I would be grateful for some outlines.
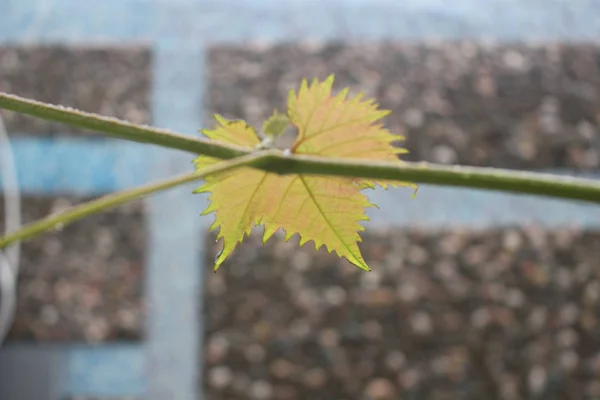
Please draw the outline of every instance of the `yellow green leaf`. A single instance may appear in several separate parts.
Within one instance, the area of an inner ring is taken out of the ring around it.
[[[314,241],[316,250],[324,245],[329,252],[334,251],[340,256],[344,257],[357,266],[365,270],[370,270],[359,251],[358,244],[361,240],[358,232],[365,229],[359,223],[369,218],[364,214],[364,208],[373,206],[351,179],[306,176],[302,175],[280,177],[280,181],[275,183],[272,189],[278,194],[270,198],[269,210],[260,221],[265,227],[263,242],[265,242],[280,228],[285,229],[287,241],[294,233],[299,233],[301,246],[310,240]]]
[[[367,219],[364,208],[374,206],[361,191],[377,184],[386,187],[389,182],[347,178],[300,175],[281,176],[250,168],[240,169],[210,176],[196,192],[208,192],[210,204],[203,214],[215,212],[215,221],[211,229],[220,228],[217,238],[223,240],[223,247],[215,262],[215,271],[255,225],[264,224],[263,243],[281,228],[286,232],[286,240],[295,234],[300,235],[300,245],[313,240],[316,249],[324,246],[362,269],[370,270],[360,252],[358,244],[361,240],[359,232],[364,230],[360,223]],[[331,94],[334,77],[330,76],[323,82],[314,80],[310,86],[305,79],[297,92],[289,91],[287,117],[299,131],[291,150],[297,154],[309,154],[329,157],[382,160],[400,162],[397,155],[406,151],[393,146],[393,142],[401,140],[402,136],[392,135],[378,121],[390,112],[379,108],[372,100],[363,101],[361,95],[347,99],[347,88],[335,96]],[[255,130],[243,121],[230,121],[216,115],[217,127],[202,132],[210,138],[239,146],[254,148],[261,143]],[[195,162],[198,169],[218,161],[201,155]],[[412,183],[403,184],[415,187]]]
[[[393,146],[394,142],[404,141],[404,136],[390,133],[379,121],[384,117],[390,114],[389,110],[378,109],[378,104],[370,99],[364,101],[362,92],[351,99],[347,99],[348,89],[343,90],[335,96],[331,95],[335,75],[331,75],[321,83],[315,79],[310,86],[304,79],[298,92],[291,90],[288,96],[288,113],[290,120],[298,129],[298,136],[293,148],[294,153],[347,158],[402,162],[397,155],[408,153],[406,149]],[[378,184],[383,187],[392,186],[409,186],[416,190],[416,185],[408,182],[384,181],[371,181],[365,185]]]

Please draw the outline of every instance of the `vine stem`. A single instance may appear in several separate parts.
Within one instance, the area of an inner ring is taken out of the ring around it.
[[[116,118],[103,116],[78,110],[73,108],[50,104],[6,93],[0,92],[0,108],[50,121],[62,123],[99,132],[112,137],[136,142],[152,144],[160,146],[213,157],[221,159],[228,159],[249,153],[248,149],[229,145],[187,135],[172,132],[168,130],[130,123]]]
[[[50,215],[23,226],[19,229],[4,236],[0,237],[0,250],[14,243],[37,236],[46,231],[62,228],[68,224],[96,213],[108,210],[131,201],[137,200],[148,195],[169,189],[184,184],[199,180],[210,174],[227,171],[242,166],[247,165],[264,157],[264,153],[259,152],[219,162],[190,174],[184,174],[149,184],[107,195],[69,208],[61,212]]]
[[[64,224],[144,196],[201,178],[209,174],[241,166],[247,166],[279,174],[323,175],[422,183],[502,191],[524,194],[539,195],[572,200],[577,200],[600,204],[600,180],[483,167],[450,166],[419,162],[383,162],[355,159],[343,159],[302,155],[287,155],[277,149],[253,153],[253,149],[238,147],[163,130],[133,124],[120,120],[44,103],[0,92],[0,108],[44,119],[98,131],[113,137],[137,142],[153,144],[230,161],[192,174],[177,177],[157,183],[109,195],[31,224],[8,236],[0,238],[0,249],[16,241],[34,236],[59,224]]]

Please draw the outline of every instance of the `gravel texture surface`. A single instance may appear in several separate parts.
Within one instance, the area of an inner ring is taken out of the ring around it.
[[[316,252],[309,245],[297,250],[297,240],[287,243],[278,237],[262,248],[258,235],[247,240],[216,275],[207,267],[204,309],[205,327],[205,387],[210,399],[340,399],[591,399],[600,397],[600,233],[567,228],[553,231],[530,227],[477,231],[415,229],[410,230],[368,231],[360,248],[374,271],[365,273],[323,250]],[[593,171],[600,165],[600,47],[592,44],[502,44],[466,41],[442,42],[413,43],[384,42],[351,44],[327,43],[216,45],[209,50],[207,111],[247,120],[256,126],[276,108],[284,109],[288,89],[297,87],[301,79],[337,74],[335,88],[351,87],[351,95],[362,91],[393,113],[384,120],[390,131],[406,134],[407,159],[520,169],[564,168]],[[211,266],[219,246],[210,235],[206,241],[212,249],[205,262]]]
[[[139,340],[143,335],[144,308],[143,303],[144,268],[146,241],[146,231],[143,203],[137,202],[111,211],[90,217],[23,243],[18,284],[18,305],[15,323],[7,340],[68,341],[101,342],[115,340]],[[23,220],[28,222],[58,211],[86,199],[71,197],[28,197],[23,201]],[[5,223],[0,213],[0,227]]]
[[[243,118],[255,123],[267,117],[274,108],[284,109],[288,90],[298,86],[302,78],[324,78],[331,73],[336,73],[336,89],[351,86],[353,94],[361,91],[380,102],[381,106],[393,112],[384,120],[388,128],[407,137],[405,145],[411,152],[404,159],[413,160],[524,169],[551,168],[597,169],[600,164],[599,112],[600,108],[600,47],[593,44],[501,44],[470,42],[434,41],[422,43],[379,42],[355,44],[307,42],[299,44],[272,45],[261,43],[238,45],[216,45],[209,50],[208,63],[209,83],[208,110],[234,118]]]
[[[135,123],[151,123],[150,107],[152,76],[152,54],[147,48],[131,46],[112,47],[81,47],[56,45],[58,46],[0,46],[0,91],[14,94],[41,101],[73,107],[86,111],[119,118]],[[0,114],[4,119],[9,132],[45,136],[81,132],[80,129],[54,123],[2,110]]]
[[[216,274],[207,268],[204,313],[206,332],[204,347],[206,388],[209,399],[476,399],[591,399],[600,397],[600,233],[573,230],[547,231],[532,227],[482,231],[425,231],[420,229],[372,231],[365,235],[361,249],[373,272],[366,273],[322,249],[315,252],[311,243],[298,250],[296,240],[273,239],[261,248],[259,234],[246,240]],[[205,261],[210,265],[219,247],[211,235],[206,242],[213,248]]]
[[[114,340],[139,340],[143,335],[143,279],[146,232],[143,203],[136,204],[88,218],[67,227],[63,230],[23,243],[18,292],[19,300],[16,320],[8,340],[62,341],[100,342]],[[135,46],[57,46],[0,46],[0,90],[31,98],[125,119],[135,123],[152,123],[150,110],[152,74],[152,55],[148,48]],[[50,137],[80,133],[80,129],[4,111],[0,111],[11,137],[22,135]],[[24,220],[30,221],[85,199],[68,196],[42,196],[26,196],[23,206]],[[89,138],[105,140],[103,136],[93,136]],[[43,160],[38,160],[39,168],[44,168]],[[0,214],[0,227],[4,218]]]

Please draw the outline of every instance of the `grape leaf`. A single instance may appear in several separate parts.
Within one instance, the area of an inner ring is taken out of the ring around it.
[[[369,219],[364,213],[365,208],[374,206],[361,191],[377,184],[384,187],[403,185],[417,188],[413,184],[338,177],[311,176],[298,174],[282,176],[250,168],[241,168],[208,176],[196,193],[209,192],[209,205],[202,215],[215,212],[215,221],[210,229],[220,228],[216,240],[223,239],[223,246],[215,262],[215,272],[254,225],[264,225],[263,243],[281,228],[285,231],[287,240],[297,233],[300,237],[300,246],[311,240],[317,249],[324,245],[329,252],[334,251],[361,269],[370,270],[360,252],[358,244],[361,240],[359,233],[365,229],[359,222]],[[328,157],[381,160],[399,162],[398,155],[407,152],[391,144],[404,138],[392,134],[377,121],[390,113],[386,110],[380,110],[374,100],[363,100],[361,95],[348,99],[348,88],[333,97],[331,93],[334,79],[332,74],[322,82],[315,80],[310,84],[304,79],[298,91],[291,90],[289,94],[286,120],[297,128],[298,134],[290,152],[297,154],[308,154]],[[261,147],[261,140],[255,129],[242,120],[229,120],[215,114],[216,125],[214,129],[201,131],[210,139],[251,148]],[[220,160],[201,155],[195,161],[196,168],[203,168]]]

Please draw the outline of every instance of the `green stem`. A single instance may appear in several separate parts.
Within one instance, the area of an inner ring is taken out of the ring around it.
[[[266,157],[251,164],[253,167],[281,174],[298,174],[340,176],[370,179],[399,181],[491,190],[583,201],[600,204],[600,180],[580,178],[543,173],[519,171],[485,167],[449,166],[420,162],[409,162],[395,163],[364,160],[353,160],[297,155],[287,157],[280,154],[269,153]]]
[[[280,174],[308,174],[358,177],[370,179],[384,179],[451,186],[457,186],[538,195],[600,203],[600,182],[590,179],[564,177],[555,175],[489,168],[435,165],[437,164],[404,162],[400,164],[358,160],[349,160],[299,155],[285,156],[278,152],[271,151],[265,158],[251,164],[256,168]],[[0,93],[0,107],[32,116],[99,131],[117,138],[158,145],[222,159],[228,159],[248,154],[251,150],[174,133],[164,130],[135,125],[114,119],[39,102],[7,94]]]
[[[249,153],[248,149],[220,143],[218,144],[209,140],[172,132],[164,129],[160,129],[147,126],[137,125],[111,117],[107,117],[74,109],[69,107],[58,106],[20,97],[15,95],[0,92],[0,107],[9,110],[22,114],[100,132],[112,137],[142,143],[147,143],[198,154],[202,154],[221,159],[228,159]]]
[[[399,164],[369,161],[360,163],[340,159],[303,156],[287,156],[277,150],[267,150],[224,161],[191,174],[183,175],[156,183],[116,193],[70,208],[63,212],[52,215],[24,226],[17,231],[0,238],[0,249],[18,241],[28,239],[58,226],[62,226],[92,214],[106,210],[136,199],[183,184],[201,179],[207,175],[243,166],[256,168],[280,174],[301,174],[317,176],[333,176],[405,181],[498,190],[513,192],[587,201],[600,204],[600,182],[594,180],[525,172],[520,172],[490,168],[437,166],[425,163],[413,163]]]
[[[190,174],[181,175],[154,183],[108,195],[71,207],[64,211],[46,217],[23,226],[19,229],[4,236],[0,237],[0,250],[16,242],[28,239],[39,235],[46,231],[57,228],[61,228],[70,223],[96,213],[101,212],[138,199],[151,194],[201,179],[208,175],[229,170],[252,163],[264,157],[264,153],[259,152],[234,159],[220,162]]]

